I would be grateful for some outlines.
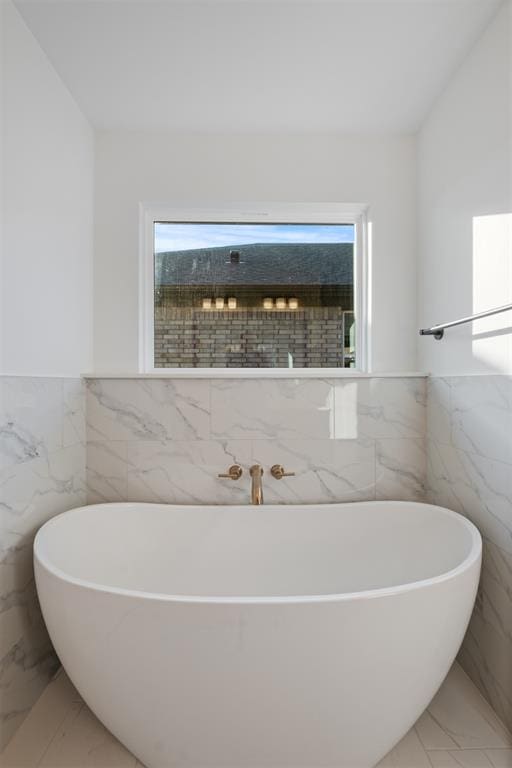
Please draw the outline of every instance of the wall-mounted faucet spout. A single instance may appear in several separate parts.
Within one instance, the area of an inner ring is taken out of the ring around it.
[[[263,503],[263,494],[262,481],[263,469],[260,465],[256,464],[250,467],[250,475],[252,480],[251,489],[251,504],[260,505]]]

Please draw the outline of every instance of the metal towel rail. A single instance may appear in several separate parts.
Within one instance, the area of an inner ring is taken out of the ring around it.
[[[485,311],[454,321],[433,326],[429,328],[420,329],[419,334],[422,335],[432,335],[436,340],[440,340],[443,338],[445,329],[471,322],[475,320],[497,314],[503,312],[512,310],[512,303],[497,308]]]

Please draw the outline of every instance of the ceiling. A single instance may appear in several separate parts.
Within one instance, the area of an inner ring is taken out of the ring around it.
[[[87,117],[98,129],[159,130],[211,132],[331,132],[360,133],[409,132],[417,130],[434,100],[499,6],[500,0],[252,0],[14,0],[21,14]]]

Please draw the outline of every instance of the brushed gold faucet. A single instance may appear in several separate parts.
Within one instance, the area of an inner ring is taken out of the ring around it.
[[[262,476],[264,471],[261,465],[255,464],[248,470],[251,478],[251,502],[254,506],[263,504],[263,495]],[[217,474],[219,478],[226,478],[234,481],[239,480],[243,473],[242,467],[237,464],[231,465],[226,473]],[[294,476],[295,472],[287,472],[281,464],[274,464],[270,471],[273,477],[280,480],[284,477]]]
[[[295,476],[295,472],[287,472],[282,465],[278,464],[274,464],[270,470],[272,475],[276,479],[281,479],[285,477]]]
[[[251,487],[251,503],[255,505],[259,505],[263,504],[263,492],[262,481],[263,469],[260,465],[256,464],[250,467],[250,475],[252,480]]]
[[[233,480],[238,480],[243,475],[243,471],[240,465],[236,464],[230,466],[227,473],[218,474],[218,478],[227,478]]]

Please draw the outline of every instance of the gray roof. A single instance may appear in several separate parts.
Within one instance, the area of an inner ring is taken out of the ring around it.
[[[295,244],[269,243],[256,243],[245,245],[209,248],[159,253],[155,254],[155,273],[157,285],[184,285],[227,284],[250,285],[264,284],[283,285],[351,285],[353,281],[353,245],[349,243],[299,243]],[[240,264],[232,264],[229,256],[232,250],[240,251]]]

